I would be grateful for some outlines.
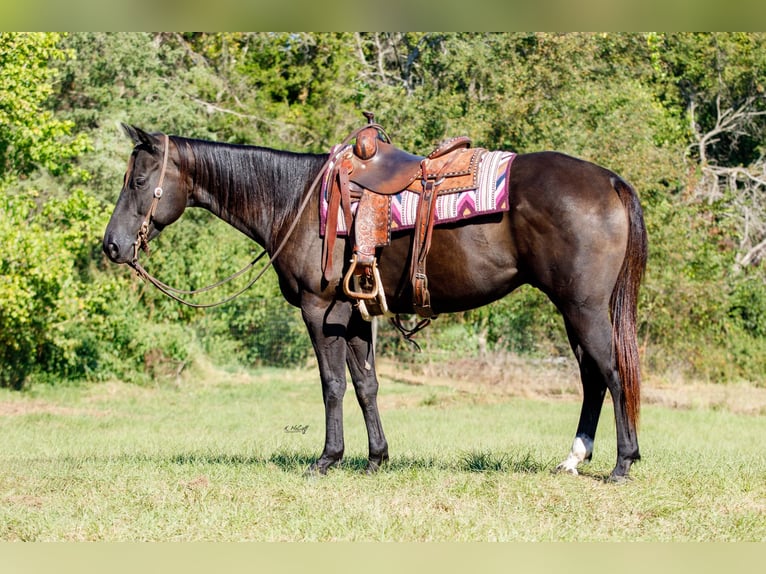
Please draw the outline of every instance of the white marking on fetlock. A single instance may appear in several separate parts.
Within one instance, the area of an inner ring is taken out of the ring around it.
[[[573,442],[571,451],[566,459],[557,466],[557,471],[566,472],[574,475],[578,475],[577,466],[586,460],[590,459],[593,449],[593,440],[586,435],[577,435]]]
[[[579,474],[576,468],[579,462],[576,456],[570,453],[567,458],[556,467],[556,472],[565,472],[576,476]]]

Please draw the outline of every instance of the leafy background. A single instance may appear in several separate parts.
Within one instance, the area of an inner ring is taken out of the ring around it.
[[[0,33],[0,372],[0,385],[12,387],[68,381],[118,379],[140,383],[176,374],[201,357],[221,366],[292,365],[309,361],[310,347],[297,312],[281,300],[273,273],[232,304],[210,311],[193,311],[163,298],[122,268],[109,264],[100,251],[101,236],[117,196],[130,147],[119,129],[119,121],[181,135],[301,151],[324,152],[363,120],[361,110],[373,110],[399,147],[425,154],[442,138],[467,133],[477,146],[521,152],[555,149],[605,165],[629,179],[642,197],[650,240],[650,261],[640,303],[640,341],[645,370],[723,383],[746,379],[762,386],[766,369],[766,290],[762,259],[766,245],[766,35],[761,33],[257,33]],[[561,322],[553,306],[540,293],[525,287],[514,295],[480,310],[440,318],[423,337],[430,352],[477,354],[569,355]],[[181,288],[211,283],[251,260],[256,247],[206,212],[190,211],[158,240],[149,264],[156,275]],[[407,347],[382,325],[380,352],[410,357]]]

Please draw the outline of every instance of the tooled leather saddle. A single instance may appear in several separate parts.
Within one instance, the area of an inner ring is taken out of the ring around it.
[[[464,135],[443,141],[427,157],[413,155],[394,146],[373,120],[373,114],[365,112],[369,125],[358,133],[354,145],[345,150],[334,164],[329,175],[328,210],[322,260],[322,268],[325,278],[332,267],[332,254],[337,232],[338,217],[341,212],[354,243],[351,264],[343,278],[343,289],[347,296],[355,300],[366,319],[376,315],[389,315],[377,265],[378,249],[390,244],[391,226],[391,196],[406,190],[419,194],[409,269],[414,311],[426,320],[433,316],[426,272],[426,260],[431,244],[437,196],[478,188],[478,167],[487,149],[470,147],[471,140]],[[353,202],[357,202],[355,216],[351,207]]]

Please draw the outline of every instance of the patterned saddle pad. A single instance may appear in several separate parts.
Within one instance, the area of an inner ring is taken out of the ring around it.
[[[507,211],[509,207],[508,194],[508,184],[511,166],[516,154],[512,152],[496,151],[486,153],[483,158],[479,167],[479,180],[477,189],[439,195],[436,200],[435,225],[458,221],[478,216]],[[391,231],[414,228],[420,195],[408,190],[392,196],[391,207]],[[326,179],[323,184],[320,206],[320,234],[324,236],[327,218],[328,204],[328,187]],[[338,213],[337,235],[348,235],[343,215]],[[355,215],[357,203],[353,202],[351,210]]]

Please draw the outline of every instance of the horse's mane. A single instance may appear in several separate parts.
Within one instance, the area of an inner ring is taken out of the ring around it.
[[[254,223],[265,210],[270,210],[272,219],[272,236],[296,215],[300,203],[308,186],[326,157],[325,155],[290,152],[255,146],[231,144],[173,136],[172,139],[179,151],[181,178],[191,178],[193,187],[206,189],[218,202],[219,216],[226,213]]]

